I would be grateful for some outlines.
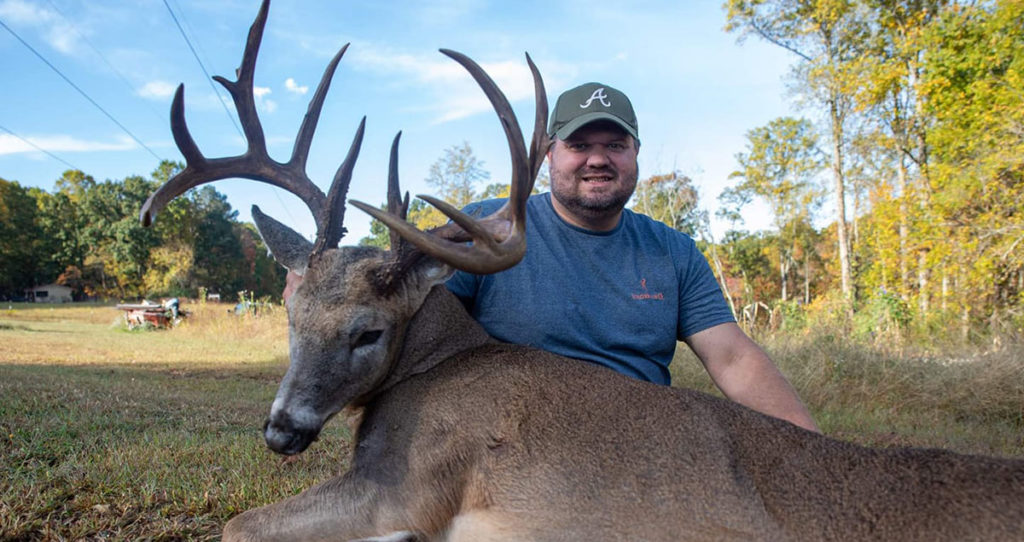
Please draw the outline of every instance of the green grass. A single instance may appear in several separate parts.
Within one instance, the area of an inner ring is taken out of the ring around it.
[[[115,308],[97,305],[46,307],[23,305],[0,307],[0,480],[0,540],[216,540],[225,521],[242,510],[274,502],[346,470],[349,459],[348,432],[340,420],[328,424],[318,443],[295,460],[285,461],[265,448],[259,431],[287,362],[286,325],[282,311],[257,317],[228,315],[228,305],[185,305],[193,314],[174,330],[126,332]],[[761,340],[800,392],[826,433],[863,444],[941,446],[964,452],[1024,457],[1024,362],[1013,354],[1023,349],[1012,346],[994,353],[959,353],[953,358],[918,353],[900,356],[825,337],[780,337]],[[710,381],[698,362],[682,347],[673,368],[675,384],[710,390]]]
[[[5,474],[0,483],[0,540],[77,540],[81,539],[156,540],[217,540],[223,522],[243,510],[282,499],[346,469],[349,455],[347,432],[342,423],[329,424],[315,447],[294,461],[284,461],[264,447],[259,430],[286,364],[283,314],[262,318],[236,318],[211,305],[198,313],[190,325],[168,331],[128,332],[112,323],[118,313],[107,307],[69,307],[4,311],[0,317],[0,341],[9,348],[0,367],[0,468]]]

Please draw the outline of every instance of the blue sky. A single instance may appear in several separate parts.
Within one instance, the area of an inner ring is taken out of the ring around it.
[[[744,132],[792,112],[785,95],[785,77],[793,60],[782,50],[751,38],[738,45],[736,35],[724,33],[724,11],[719,2],[649,1],[624,2],[447,0],[432,2],[369,0],[274,0],[255,72],[258,106],[272,157],[286,161],[309,99],[329,59],[344,43],[352,42],[334,78],[310,155],[308,174],[325,192],[362,116],[367,115],[367,131],[348,197],[376,204],[384,200],[389,144],[396,131],[404,131],[399,164],[403,188],[414,194],[431,192],[424,180],[432,163],[449,147],[468,141],[495,183],[508,181],[509,162],[502,129],[485,98],[461,67],[436,51],[442,47],[461,51],[479,62],[506,92],[524,126],[532,126],[532,82],[522,53],[528,51],[542,72],[551,103],[562,90],[588,81],[601,81],[629,94],[637,111],[643,144],[639,157],[641,178],[677,169],[693,178],[701,193],[701,205],[712,212],[745,143]],[[100,180],[151,174],[160,158],[182,160],[169,131],[168,112],[174,88],[184,82],[186,117],[192,133],[206,156],[234,155],[245,150],[227,93],[217,89],[232,114],[228,115],[171,17],[169,4],[210,74],[233,78],[259,0],[106,0],[0,0],[0,20],[141,141],[141,145],[44,63],[8,30],[0,29],[0,177],[49,190],[68,165],[40,151],[37,146]],[[214,184],[247,221],[252,203],[309,237],[316,230],[305,206],[292,195],[262,183],[228,179]],[[369,218],[352,208],[345,216],[351,243],[368,233]],[[747,216],[747,229],[767,228],[770,216],[755,207]]]

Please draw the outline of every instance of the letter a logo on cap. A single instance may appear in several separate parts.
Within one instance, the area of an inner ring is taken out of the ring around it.
[[[602,87],[595,90],[591,95],[587,101],[579,106],[581,108],[588,108],[595,99],[599,101],[603,106],[607,107],[611,107],[611,104],[607,101],[607,97],[605,94],[605,89],[606,88]]]

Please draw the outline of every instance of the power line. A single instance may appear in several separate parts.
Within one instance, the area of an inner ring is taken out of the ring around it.
[[[56,73],[66,82],[126,133],[136,142],[145,149],[159,161],[165,160],[158,155],[108,112],[93,99],[66,76],[42,55],[37,51],[1,20],[0,24],[28,49]]]
[[[170,6],[167,0],[163,0],[164,4],[195,59],[206,76],[208,82],[216,95],[219,99],[227,115],[243,140],[247,140],[241,129],[235,120],[235,116],[231,114],[221,94],[213,83],[213,79],[204,65],[191,41],[182,26],[178,18]],[[276,190],[271,189],[270,191],[274,196],[291,221],[295,222],[294,218]]]
[[[185,32],[176,15],[166,0],[162,0],[165,6],[195,59],[206,76],[206,79],[210,85],[232,123],[241,137],[246,138],[227,106],[222,96],[218,91],[211,76],[203,63]]]
[[[130,90],[133,95],[136,91],[135,87],[110,61],[83,33],[79,31],[73,20],[63,13],[57,5],[51,0],[46,1],[54,11],[59,14],[84,43],[85,42],[93,51],[111,70]],[[167,117],[158,112],[151,104],[147,103],[147,108],[164,123]]]
[[[82,171],[81,169],[56,155],[46,150],[2,125],[0,125],[0,129],[6,132],[32,147],[67,166],[72,169]]]

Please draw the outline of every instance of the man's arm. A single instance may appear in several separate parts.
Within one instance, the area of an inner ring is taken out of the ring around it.
[[[820,432],[809,412],[792,387],[765,352],[735,323],[724,323],[701,331],[684,339],[700,359],[717,387],[730,399],[765,414],[785,420],[812,431]]]

